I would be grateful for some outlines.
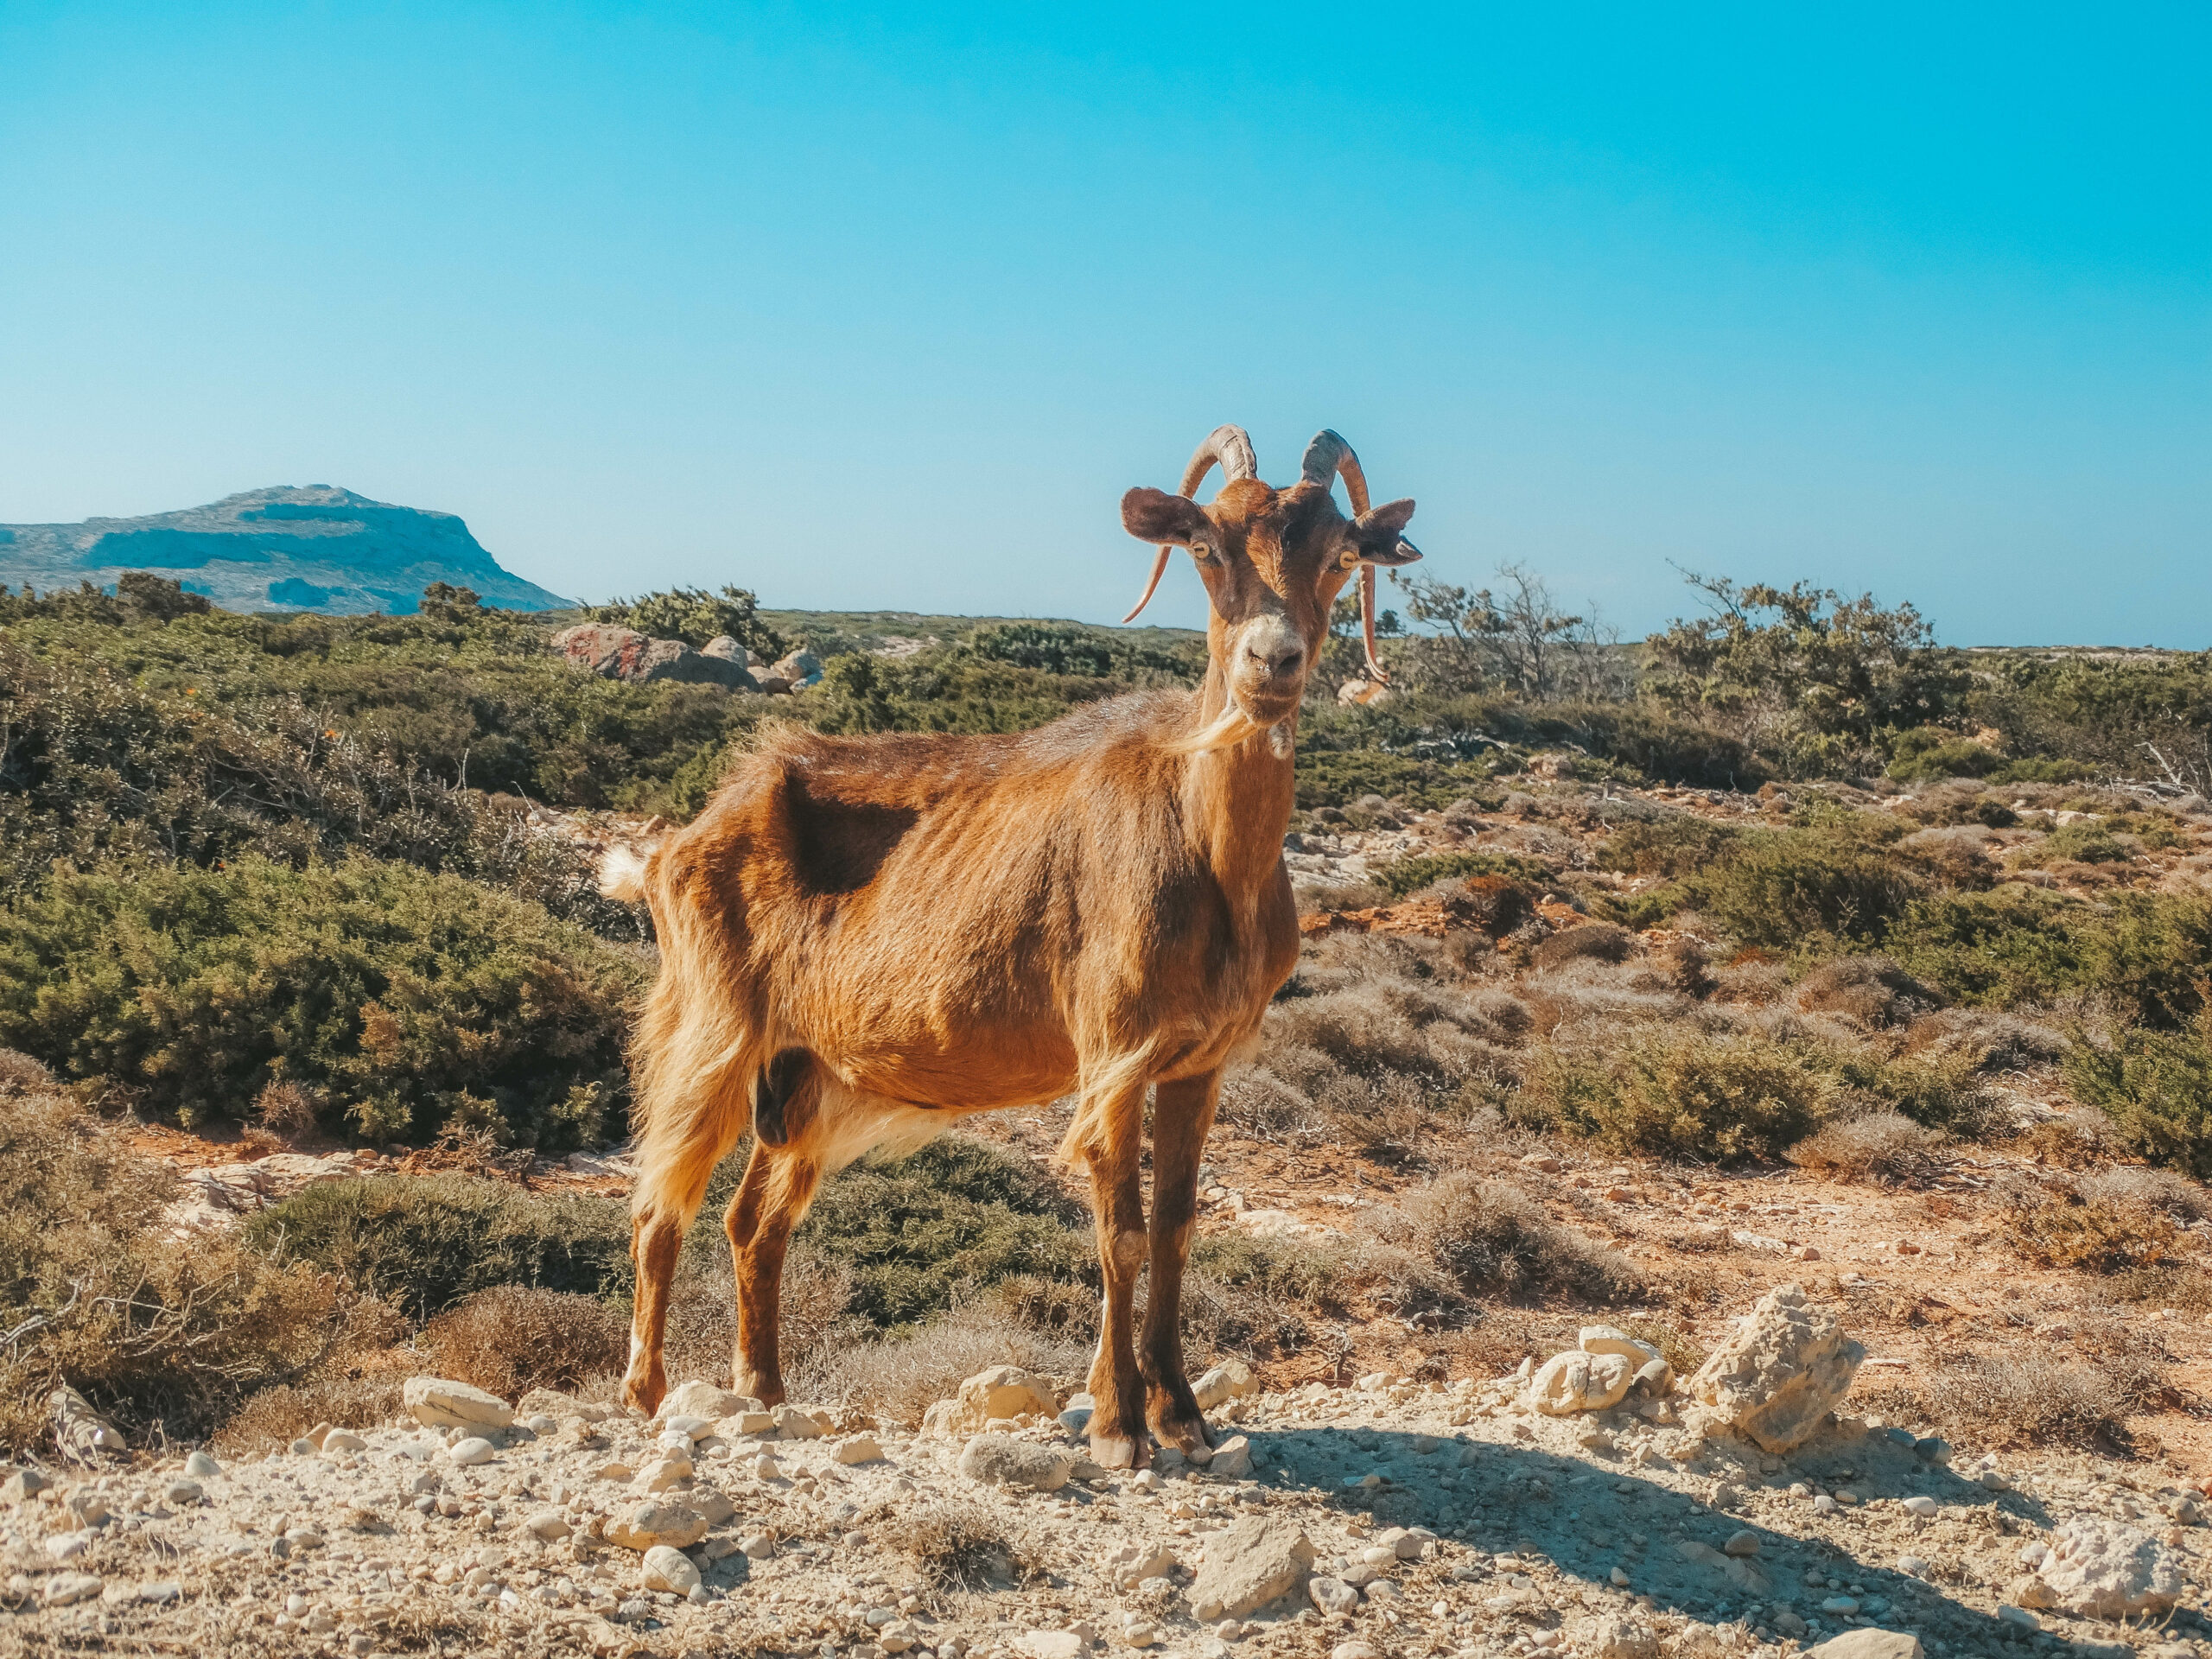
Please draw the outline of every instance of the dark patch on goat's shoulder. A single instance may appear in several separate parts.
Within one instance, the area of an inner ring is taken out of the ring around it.
[[[818,894],[848,894],[868,886],[920,816],[917,807],[902,804],[849,799],[816,790],[820,782],[796,771],[786,779],[785,792],[798,879],[804,889]]]

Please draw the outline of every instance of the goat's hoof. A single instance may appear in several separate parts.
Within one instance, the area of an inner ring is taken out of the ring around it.
[[[624,1404],[650,1417],[656,1412],[667,1390],[665,1380],[642,1379],[625,1382],[621,1395]]]
[[[1203,1465],[1210,1461],[1213,1454],[1213,1442],[1202,1418],[1156,1422],[1151,1426],[1153,1435],[1163,1447],[1173,1447],[1192,1462]]]
[[[1141,1433],[1132,1435],[1095,1433],[1090,1437],[1090,1459],[1107,1470],[1138,1470],[1147,1466],[1152,1459],[1148,1438]]]

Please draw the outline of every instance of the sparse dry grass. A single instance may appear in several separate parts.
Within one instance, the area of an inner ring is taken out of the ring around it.
[[[1797,984],[1795,1001],[1802,1010],[1838,1015],[1872,1029],[1904,1024],[1941,1007],[1945,1000],[1940,993],[1918,981],[1885,957],[1870,956],[1841,957],[1817,966]]]
[[[1931,1409],[1936,1422],[1948,1434],[1999,1445],[2107,1446],[2125,1441],[2125,1419],[2131,1405],[2129,1387],[2102,1366],[2060,1357],[2030,1346],[1983,1357],[1948,1369]]]
[[[2023,1258],[2036,1265],[2104,1274],[2155,1267],[2174,1256],[2183,1236],[2171,1215],[2152,1200],[2147,1191],[2132,1182],[2090,1179],[2075,1185],[2020,1184],[2000,1192],[2001,1225],[2009,1242]]]
[[[321,1422],[357,1429],[387,1421],[400,1413],[404,1372],[393,1370],[366,1375],[330,1376],[294,1384],[280,1384],[257,1392],[231,1414],[209,1442],[218,1455],[250,1458],[283,1448]]]
[[[703,1378],[728,1387],[733,1376],[735,1336],[735,1288],[726,1245],[709,1261],[689,1259],[672,1288],[665,1335],[666,1363],[671,1376]],[[782,1360],[786,1370],[814,1362],[819,1352],[862,1339],[869,1327],[850,1312],[855,1287],[849,1269],[802,1242],[790,1248],[784,1271],[779,1331]],[[622,1363],[620,1349],[613,1368]]]
[[[854,1405],[895,1422],[916,1427],[929,1405],[956,1392],[959,1382],[992,1364],[1011,1363],[1048,1375],[1080,1377],[1089,1368],[1091,1332],[1080,1340],[1024,1326],[998,1309],[977,1306],[961,1308],[903,1337],[874,1341],[852,1340],[818,1344],[802,1359],[785,1361],[787,1386],[793,1398]]]
[[[882,1517],[874,1535],[885,1547],[907,1558],[924,1580],[938,1592],[981,1592],[1026,1583],[1034,1571],[1024,1551],[1013,1541],[992,1510],[969,1498],[932,1496]]]
[[[1534,1198],[1512,1184],[1460,1171],[1449,1173],[1405,1198],[1391,1213],[1376,1219],[1378,1236],[1419,1249],[1443,1270],[1463,1294],[1516,1296],[1559,1292],[1600,1302],[1616,1300],[1640,1287],[1640,1276],[1631,1263],[1618,1252],[1550,1219]]]

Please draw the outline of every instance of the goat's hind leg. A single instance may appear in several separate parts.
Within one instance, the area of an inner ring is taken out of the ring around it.
[[[1174,1446],[1198,1462],[1210,1458],[1212,1442],[1185,1373],[1180,1332],[1179,1300],[1194,1223],[1197,1174],[1218,1097],[1221,1077],[1217,1073],[1159,1084],[1153,1113],[1153,1182],[1150,1234],[1150,1274],[1141,1361],[1147,1388],[1146,1418],[1160,1445]]]
[[[649,1414],[657,1409],[667,1389],[663,1347],[670,1290],[683,1237],[702,1202],[713,1170],[743,1132],[745,1101],[741,1078],[734,1067],[721,1067],[690,1081],[681,1098],[655,1101],[646,1115],[636,1155],[639,1173],[632,1190],[632,1255],[635,1275],[632,1331],[622,1395],[625,1403]]]
[[[773,1407],[786,1398],[780,1373],[779,1334],[780,1280],[790,1236],[809,1206],[822,1177],[822,1163],[802,1148],[772,1146],[757,1136],[747,1169],[725,1221],[733,1251],[736,1307],[736,1337],[734,1368],[735,1390]]]

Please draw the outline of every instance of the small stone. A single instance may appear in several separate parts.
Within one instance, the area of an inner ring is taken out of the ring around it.
[[[1868,1627],[1843,1633],[1807,1650],[1820,1659],[1923,1659],[1923,1650],[1918,1637],[1909,1632]]]
[[[2018,1606],[2028,1609],[2050,1609],[2058,1605],[2058,1598],[2056,1591],[2048,1581],[2032,1573],[2016,1580],[2007,1593],[2007,1599]]]
[[[497,1457],[497,1450],[489,1440],[480,1437],[470,1437],[461,1440],[448,1450],[448,1457],[453,1463],[464,1466],[481,1465],[493,1461]]]
[[[665,1491],[692,1478],[695,1467],[688,1457],[671,1456],[657,1459],[639,1472],[634,1483],[641,1489],[649,1492]]]
[[[217,1459],[205,1451],[194,1451],[186,1458],[183,1472],[188,1477],[202,1479],[220,1476],[223,1471]]]
[[[2042,1622],[2036,1614],[2018,1605],[2001,1602],[1995,1611],[1999,1623],[2030,1632],[2039,1631],[2042,1628]]]
[[[748,1561],[758,1561],[773,1559],[778,1553],[776,1541],[772,1535],[763,1530],[748,1535],[741,1541],[739,1548]]]
[[[1214,1448],[1212,1459],[1208,1465],[1211,1473],[1225,1478],[1245,1478],[1250,1476],[1252,1470],[1251,1449],[1247,1436],[1237,1435],[1230,1438]]]
[[[1657,1631],[1639,1620],[1621,1617],[1603,1619],[1591,1635],[1589,1648],[1598,1659],[1658,1659],[1662,1648]]]
[[[1948,1465],[1952,1456],[1952,1448],[1947,1441],[1938,1437],[1925,1437],[1913,1442],[1913,1449],[1923,1460],[1934,1465]]]
[[[1249,1366],[1241,1361],[1232,1359],[1210,1369],[1192,1386],[1197,1403],[1202,1410],[1211,1410],[1232,1399],[1245,1397],[1257,1390],[1258,1383]]]
[[[883,1453],[877,1441],[872,1437],[861,1435],[841,1440],[832,1448],[831,1456],[834,1461],[842,1465],[855,1465],[882,1460]]]
[[[505,1427],[514,1421],[512,1409],[496,1395],[462,1382],[429,1376],[409,1377],[403,1388],[404,1408],[418,1423],[435,1427]]]
[[[556,1509],[542,1509],[532,1513],[526,1522],[526,1528],[534,1536],[549,1542],[557,1541],[570,1535],[572,1529],[568,1521]]]
[[[650,1497],[621,1508],[607,1523],[604,1535],[608,1541],[641,1553],[662,1543],[680,1549],[692,1546],[704,1537],[709,1524],[695,1506],[683,1501],[664,1497]]]
[[[182,1593],[181,1586],[175,1582],[162,1580],[143,1583],[137,1586],[136,1596],[140,1602],[151,1605],[164,1605],[179,1600]]]
[[[1046,1631],[1033,1630],[1025,1633],[1018,1641],[1021,1650],[1034,1659],[1079,1659],[1088,1643],[1073,1631]]]
[[[684,1595],[702,1583],[698,1569],[679,1549],[660,1544],[645,1550],[641,1565],[640,1583],[647,1590]]]
[[[1358,1605],[1361,1599],[1359,1591],[1339,1579],[1329,1576],[1317,1576],[1309,1580],[1307,1587],[1309,1596],[1314,1605],[1324,1616],[1351,1612]]]
[[[692,1380],[673,1388],[663,1399],[655,1413],[655,1421],[664,1422],[671,1418],[689,1416],[711,1421],[744,1412],[762,1409],[760,1400],[719,1388],[702,1380]]]
[[[1120,1639],[1127,1645],[1135,1649],[1147,1648],[1158,1641],[1160,1634],[1158,1627],[1147,1620],[1139,1618],[1124,1626]]]
[[[174,1508],[183,1508],[197,1505],[204,1500],[204,1491],[198,1481],[179,1478],[168,1482],[163,1489],[163,1501]]]
[[[1859,1603],[1849,1596],[1836,1595],[1825,1598],[1820,1605],[1820,1609],[1822,1613],[1833,1616],[1846,1617],[1854,1615],[1859,1611]]]
[[[359,1452],[366,1449],[367,1441],[359,1435],[346,1429],[332,1429],[321,1438],[320,1449],[324,1455],[330,1456]]]
[[[811,1414],[789,1405],[779,1405],[772,1408],[770,1414],[779,1438],[786,1440],[800,1440],[821,1438],[825,1431]]]
[[[1535,1373],[1529,1384],[1529,1399],[1539,1411],[1549,1415],[1564,1415],[1611,1407],[1625,1395],[1633,1372],[1628,1360],[1617,1354],[1592,1355],[1576,1349],[1556,1356]]]
[[[1724,1553],[1732,1557],[1750,1557],[1759,1554],[1761,1541],[1756,1533],[1748,1529],[1741,1529],[1731,1535],[1722,1546]]]
[[[1909,1576],[1917,1579],[1925,1579],[1929,1570],[1929,1563],[1924,1559],[1910,1553],[1899,1555],[1897,1564],[1897,1570]]]
[[[46,1581],[40,1598],[43,1605],[51,1607],[71,1605],[99,1595],[104,1587],[104,1580],[98,1575],[81,1573],[61,1573],[52,1575]]]
[[[1939,1507],[1935,1499],[1925,1495],[1915,1494],[1902,1500],[1902,1506],[1912,1515],[1923,1518],[1932,1517],[1937,1514]]]
[[[1095,1408],[1089,1406],[1072,1406],[1058,1414],[1056,1421],[1064,1430],[1071,1436],[1079,1436],[1084,1433]]]

